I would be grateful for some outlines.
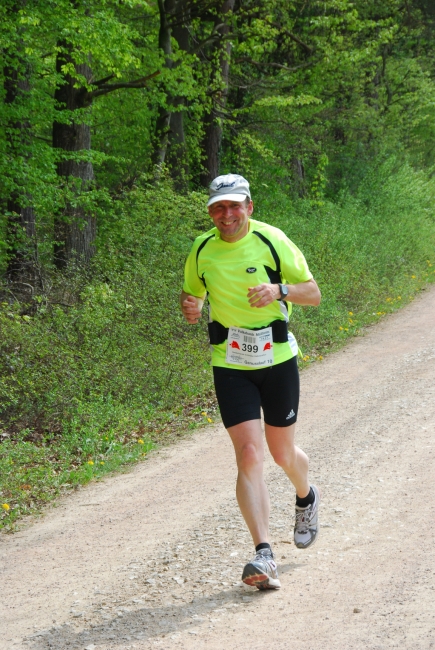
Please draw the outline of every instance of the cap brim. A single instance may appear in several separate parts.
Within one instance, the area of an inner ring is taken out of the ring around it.
[[[230,201],[240,202],[240,203],[244,202],[246,198],[251,198],[245,194],[223,194],[221,195],[217,195],[209,199],[207,203],[207,207],[219,201],[225,200]]]

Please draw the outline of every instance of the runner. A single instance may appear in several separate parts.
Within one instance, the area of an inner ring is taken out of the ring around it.
[[[297,364],[298,347],[294,337],[287,329],[288,316],[291,311],[291,303],[317,306],[320,302],[320,292],[302,253],[279,229],[250,218],[253,212],[249,183],[241,175],[230,174],[216,178],[210,186],[207,208],[215,227],[196,239],[186,262],[185,279],[180,301],[183,315],[190,325],[198,322],[206,295],[209,303],[209,328],[215,388],[223,422],[233,442],[238,470],[236,493],[239,506],[253,539],[256,552],[254,559],[245,566],[242,577],[243,583],[263,589],[275,589],[281,587],[269,537],[269,497],[263,476],[263,436],[260,415],[263,408],[265,436],[270,451],[275,461],[286,473],[296,490],[296,510],[294,530],[294,540],[297,547],[305,550],[316,541],[319,529],[318,519],[319,491],[308,479],[308,456],[294,444],[299,397],[299,378]]]

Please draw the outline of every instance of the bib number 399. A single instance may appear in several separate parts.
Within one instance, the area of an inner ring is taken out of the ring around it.
[[[242,351],[245,352],[253,352],[255,355],[258,351],[258,345],[254,345],[243,343],[242,346]]]
[[[273,347],[272,328],[270,327],[255,331],[247,329],[234,327],[230,327],[227,341],[226,362],[233,365],[255,368],[265,367],[273,364]]]

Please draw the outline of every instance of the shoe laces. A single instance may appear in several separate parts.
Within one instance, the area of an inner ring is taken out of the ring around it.
[[[254,560],[266,561],[273,560],[273,555],[272,551],[268,551],[268,549],[261,549],[260,551],[256,552],[256,554]]]
[[[297,510],[295,516],[295,527],[300,531],[304,531],[308,530],[311,519],[312,509],[313,511],[312,505],[310,505],[303,509]]]

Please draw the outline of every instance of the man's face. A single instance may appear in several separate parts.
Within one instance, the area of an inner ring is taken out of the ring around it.
[[[209,214],[215,226],[219,231],[223,240],[229,242],[234,242],[240,240],[249,233],[249,218],[253,211],[253,203],[251,200],[248,204],[244,201],[238,202],[226,200],[220,200],[208,207]]]

